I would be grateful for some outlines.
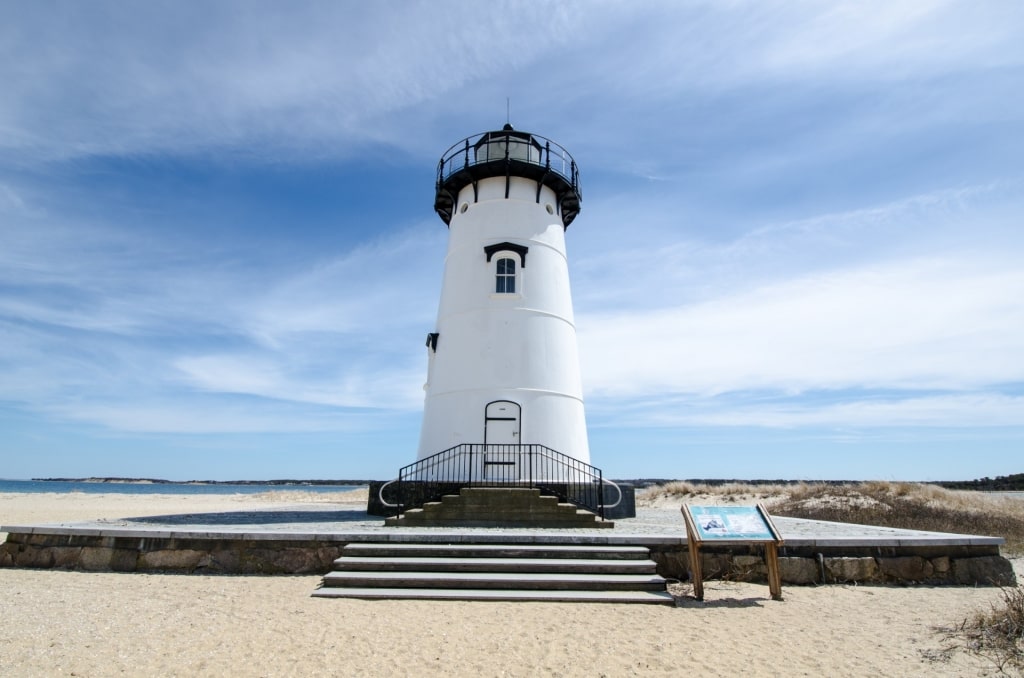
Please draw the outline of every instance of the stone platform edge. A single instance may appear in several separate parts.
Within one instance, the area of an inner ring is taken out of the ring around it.
[[[0,526],[9,536],[0,547],[0,567],[125,572],[160,572],[202,574],[324,574],[348,543],[378,542],[638,545],[648,547],[662,577],[686,581],[690,569],[685,535],[605,534],[514,532],[416,530],[374,531],[262,531],[135,529],[87,526]],[[873,583],[972,585],[1016,585],[1012,564],[998,553],[1002,538],[952,535],[948,539],[926,534],[916,537],[790,538],[780,550],[781,577],[786,584]],[[767,573],[759,546],[706,546],[702,548],[702,564],[706,577],[762,581]]]

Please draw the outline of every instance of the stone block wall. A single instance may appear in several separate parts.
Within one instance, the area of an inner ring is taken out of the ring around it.
[[[856,555],[824,554],[779,556],[780,574],[784,584],[801,585],[856,583],[878,583],[948,585],[1015,586],[1017,582],[1011,562],[997,553],[963,551],[952,557],[948,555]],[[702,570],[706,579],[725,579],[767,582],[767,569],[762,555],[752,548],[744,546],[702,551]],[[658,565],[658,573],[664,577],[686,581],[689,577],[689,552],[684,548],[652,549],[652,557]]]
[[[154,538],[94,536],[67,534],[33,534],[11,533],[0,547],[0,567],[15,567],[99,571],[228,574],[322,574],[329,571],[347,541],[227,538]],[[1011,563],[999,554],[997,547],[933,547],[916,549],[834,549],[817,551],[787,548],[778,560],[784,585],[810,585],[844,583],[890,583],[901,584],[1015,586],[1016,580]],[[745,546],[702,550],[702,564],[706,579],[719,578],[748,581],[766,581],[766,568],[760,549]],[[683,581],[689,578],[689,557],[685,541],[648,546],[662,576]]]
[[[221,574],[322,574],[330,570],[334,560],[339,557],[344,544],[335,542],[279,540],[145,538],[60,535],[28,535],[12,533],[0,547],[0,567],[12,567],[127,572],[155,572]]]

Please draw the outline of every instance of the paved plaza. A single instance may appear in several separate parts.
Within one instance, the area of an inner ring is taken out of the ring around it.
[[[457,540],[460,536],[491,540],[564,541],[568,539],[612,543],[642,542],[685,543],[685,527],[679,509],[638,508],[636,518],[616,519],[614,530],[601,529],[545,530],[516,528],[384,527],[384,520],[350,504],[297,504],[292,506],[277,506],[263,510],[167,515],[40,525],[3,526],[1,531],[42,534],[60,533],[93,536],[161,538],[186,538],[277,539],[359,541],[369,540],[399,541],[412,538],[428,540]],[[1005,540],[997,537],[941,533],[789,518],[774,516],[774,520],[787,546],[998,546]]]

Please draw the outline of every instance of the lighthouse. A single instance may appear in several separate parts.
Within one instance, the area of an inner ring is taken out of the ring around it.
[[[436,324],[427,336],[428,369],[422,425],[417,458],[423,472],[430,475],[428,460],[443,453],[463,457],[452,477],[514,482],[539,473],[524,453],[542,449],[547,455],[589,467],[590,459],[566,250],[566,230],[580,212],[581,194],[577,164],[564,148],[539,135],[519,131],[507,124],[500,130],[481,133],[456,143],[443,154],[437,168],[435,210],[450,232]],[[556,473],[551,466],[540,474]]]

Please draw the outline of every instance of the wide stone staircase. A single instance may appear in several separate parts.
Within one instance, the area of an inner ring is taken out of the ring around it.
[[[385,525],[408,527],[420,526],[453,527],[554,528],[560,529],[601,528],[614,528],[614,522],[601,519],[593,513],[569,503],[560,502],[556,496],[543,495],[537,488],[465,487],[457,494],[444,495],[440,501],[427,502],[420,508],[409,509],[399,517],[386,518]]]
[[[492,600],[517,601],[559,601],[674,604],[674,599],[666,590],[666,581],[656,573],[656,566],[646,547],[632,546],[561,544],[423,543],[354,543],[347,545],[313,596],[332,598]]]

